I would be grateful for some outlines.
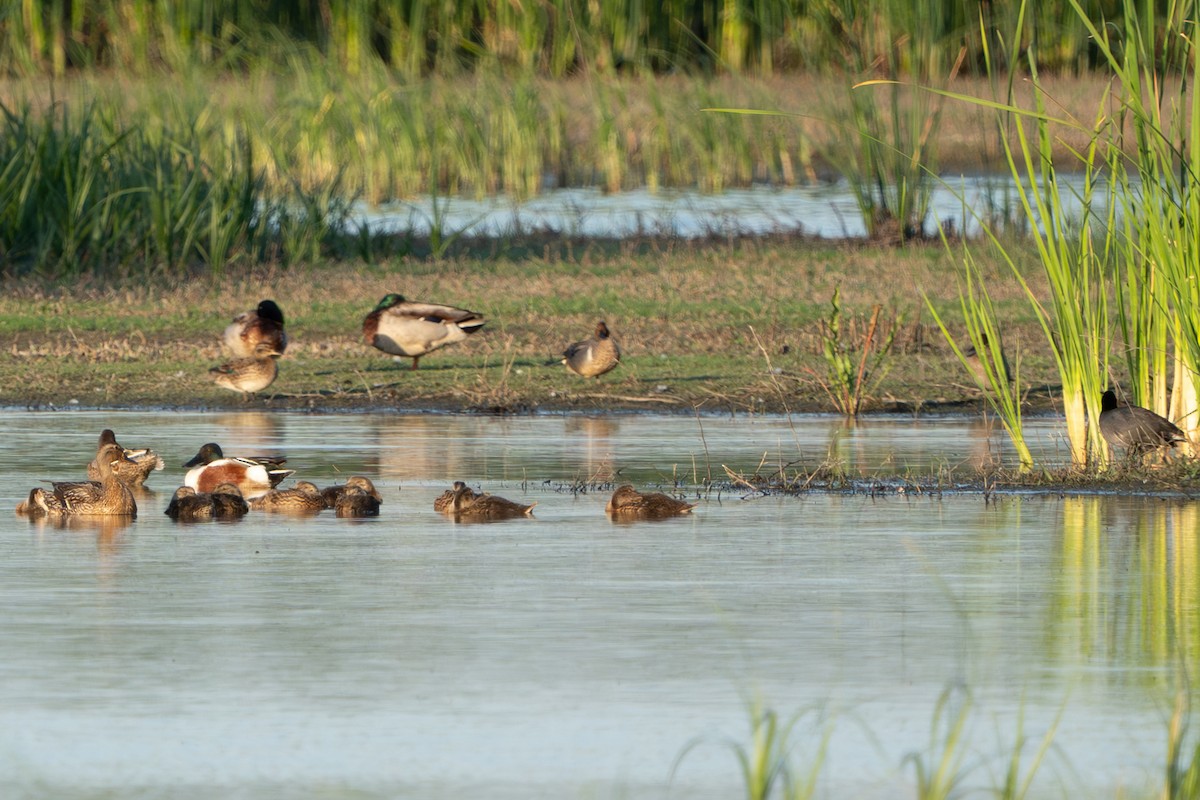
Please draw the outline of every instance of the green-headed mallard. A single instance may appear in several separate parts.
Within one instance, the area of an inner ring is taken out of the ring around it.
[[[261,391],[271,385],[277,377],[278,369],[276,359],[281,353],[268,343],[262,342],[256,346],[254,357],[237,359],[210,369],[209,374],[218,386],[242,393],[246,396]]]
[[[619,364],[620,351],[605,322],[600,320],[597,324],[593,337],[569,345],[562,355],[562,362],[571,371],[585,378],[595,378],[612,370]]]
[[[412,358],[412,369],[417,369],[420,357],[436,349],[462,340],[482,327],[486,321],[478,313],[449,306],[408,301],[400,294],[392,293],[385,296],[363,321],[363,332],[366,343],[388,354]]]
[[[668,517],[691,512],[697,506],[661,493],[639,493],[630,485],[626,484],[617,488],[606,506],[606,512],[613,515],[643,518],[657,518]]]
[[[271,489],[248,502],[251,508],[257,510],[305,514],[315,514],[326,508],[325,500],[316,485],[308,481],[299,481],[290,489]]]
[[[122,471],[118,477],[131,488],[137,488],[142,486],[150,472],[163,469],[165,465],[163,459],[153,451],[145,448],[139,449],[122,448],[125,458],[137,464],[137,469]],[[98,454],[107,445],[117,445],[114,432],[110,429],[104,429],[99,436]],[[97,459],[93,458],[87,467],[87,475],[90,480],[97,481],[101,480],[101,473]]]
[[[1098,420],[1101,434],[1111,447],[1124,449],[1130,457],[1137,457],[1164,446],[1171,447],[1187,441],[1184,431],[1167,419],[1145,408],[1137,406],[1118,406],[1116,395],[1112,389],[1108,389],[1101,396],[1101,413]]]
[[[122,480],[137,469],[137,465],[125,457],[120,445],[110,444],[102,447],[95,458],[100,477],[100,481],[54,482],[51,489],[36,488],[31,491],[27,499],[18,505],[17,513],[33,516],[52,515],[103,516],[107,515],[136,517],[137,507],[130,489]]]
[[[284,327],[284,316],[278,305],[272,300],[267,299],[260,302],[255,310],[245,312],[234,318],[224,331],[223,340],[225,344],[235,357],[250,358],[255,356],[259,345],[266,344],[272,350],[281,355],[285,351],[288,342]]]
[[[282,468],[285,458],[258,457],[252,458],[225,457],[219,445],[211,442],[202,446],[197,454],[182,466],[190,469],[183,482],[200,493],[213,492],[220,484],[229,483],[237,487],[244,497],[254,497],[268,491],[293,474],[294,470]]]

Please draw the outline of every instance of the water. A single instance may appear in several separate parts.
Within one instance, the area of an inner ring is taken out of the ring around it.
[[[1037,797],[1108,797],[1158,785],[1176,659],[1195,665],[1198,513],[1190,504],[1155,499],[1022,497],[987,505],[979,495],[907,496],[710,497],[692,516],[659,523],[615,526],[603,513],[606,494],[559,491],[566,484],[619,477],[642,483],[751,469],[763,460],[837,458],[863,475],[1007,452],[971,420],[879,421],[848,431],[835,419],[606,417],[484,418],[449,416],[8,412],[1,414],[0,503],[12,508],[38,479],[78,476],[101,427],[113,427],[124,444],[156,447],[168,461],[132,524],[56,529],[8,517],[0,542],[0,797],[268,797],[740,797],[738,766],[727,742],[749,744],[746,700],[757,695],[785,716],[820,704],[831,714],[832,738],[820,785],[822,797],[888,798],[912,792],[905,754],[926,747],[939,695],[950,686],[970,687],[968,786],[989,787],[1006,766],[1022,707],[1025,734],[1037,740],[1062,712],[1054,755],[1034,783]],[[383,515],[375,520],[295,519],[253,513],[239,524],[175,526],[161,512],[183,473],[179,465],[210,439],[237,453],[285,452],[297,475],[325,485],[359,471],[373,478],[384,495]],[[538,502],[534,520],[458,525],[431,511],[432,499],[456,477],[511,498]],[[816,746],[823,726],[806,717],[793,732],[798,762]],[[1047,453],[1058,449],[1057,420],[1038,420],[1030,436]]]
[[[849,184],[843,180],[835,183],[784,188],[760,187],[727,190],[719,194],[704,194],[692,191],[640,189],[608,195],[597,189],[554,189],[523,202],[504,197],[438,199],[426,197],[405,203],[391,203],[373,207],[362,204],[355,207],[353,221],[366,224],[371,231],[428,235],[435,226],[446,236],[460,232],[492,237],[546,230],[582,237],[626,237],[638,235],[664,235],[687,237],[797,233],[829,239],[862,238],[868,234]],[[939,221],[973,236],[980,232],[980,219],[1022,221],[1025,217],[1007,176],[950,176],[932,187],[926,235],[936,235]],[[1083,179],[1077,176],[1060,176],[1063,206],[1068,214],[1079,214]],[[1103,210],[1104,197],[1096,196],[1096,209]]]

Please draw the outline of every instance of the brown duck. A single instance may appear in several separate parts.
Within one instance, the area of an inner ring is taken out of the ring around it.
[[[136,469],[121,472],[120,480],[131,488],[138,488],[143,485],[150,472],[163,469],[165,464],[162,458],[153,451],[145,448],[137,449],[121,448],[126,458],[136,465]],[[115,445],[120,447],[115,438],[114,432],[110,429],[105,429],[100,433],[97,453],[97,457],[106,445]],[[87,466],[87,475],[90,480],[98,482],[101,478],[101,471],[96,457]]]
[[[137,512],[136,503],[128,486],[122,481],[123,477],[127,479],[138,466],[125,457],[123,450],[119,445],[112,444],[101,447],[95,459],[100,476],[100,481],[54,482],[51,489],[39,488],[32,489],[28,497],[17,506],[17,513],[33,516],[51,515],[104,516],[108,515],[135,517]]]
[[[697,505],[670,497],[661,493],[639,493],[630,485],[626,484],[617,488],[606,506],[606,512],[613,515],[641,518],[661,518],[690,513]]]
[[[255,356],[258,346],[264,344],[281,356],[286,349],[288,341],[284,328],[284,316],[278,305],[272,299],[261,300],[255,310],[245,312],[239,315],[226,327],[223,337],[224,343],[235,357],[248,358]]]
[[[520,504],[492,494],[477,494],[460,481],[455,483],[455,487],[448,512],[456,518],[479,520],[492,520],[509,519],[532,515],[535,504]]]
[[[257,497],[250,501],[250,508],[258,510],[304,514],[315,514],[326,508],[325,500],[317,486],[309,481],[299,481],[290,489],[273,489]]]
[[[604,321],[598,321],[593,337],[569,345],[562,355],[562,363],[571,371],[585,378],[597,378],[618,366],[620,357],[620,350]]]

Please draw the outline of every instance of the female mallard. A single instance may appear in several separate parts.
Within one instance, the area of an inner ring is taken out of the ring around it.
[[[337,518],[379,516],[381,501],[374,495],[357,486],[348,485],[337,496],[333,502],[332,507]]]
[[[378,506],[382,501],[382,497],[370,480],[363,476],[352,476],[343,484],[331,486],[321,490],[327,508],[336,508],[336,504],[339,498],[348,491],[355,490],[360,491],[373,499]]]
[[[1099,417],[1099,426],[1103,437],[1110,447],[1124,449],[1129,457],[1140,457],[1146,453],[1164,446],[1171,447],[1187,441],[1183,431],[1167,419],[1145,408],[1137,406],[1119,406],[1115,393],[1111,388],[1101,395],[1101,413]]]
[[[188,521],[204,520],[211,519],[213,515],[213,506],[210,494],[200,495],[192,487],[182,486],[176,489],[164,513],[173,520]]]
[[[306,481],[299,481],[291,489],[273,489],[251,500],[249,504],[252,509],[276,512],[315,514],[326,508],[325,501],[320,491],[313,483]]]
[[[255,497],[266,492],[294,473],[294,470],[281,468],[286,459],[261,457],[251,458],[225,458],[219,444],[207,443],[201,447],[197,455],[183,465],[191,470],[185,475],[184,484],[201,493],[212,492],[221,484],[230,483],[237,487],[244,497]]]
[[[478,496],[462,481],[455,481],[452,489],[445,491],[434,500],[433,506],[435,511],[442,513],[454,513],[453,507],[457,496],[461,495],[465,499],[470,499]]]
[[[509,519],[532,515],[535,504],[520,504],[492,494],[477,494],[460,481],[455,483],[449,508],[445,511],[458,519],[492,520]]]
[[[274,301],[267,299],[260,302],[255,310],[245,312],[234,318],[224,331],[223,341],[235,357],[248,358],[255,356],[259,345],[264,344],[280,355],[286,350],[287,338],[284,328],[284,319],[282,311]]]
[[[253,357],[237,359],[210,369],[209,374],[218,386],[240,392],[245,396],[261,391],[271,385],[276,380],[278,369],[276,359],[282,354],[267,342],[261,342],[256,346]]]
[[[571,371],[585,378],[595,378],[612,370],[619,364],[620,350],[604,321],[599,321],[593,337],[569,345],[562,355],[562,362]]]
[[[165,465],[163,459],[150,449],[135,449],[121,448],[126,459],[133,461],[137,468],[132,470],[122,472],[120,479],[131,488],[138,488],[143,485],[150,472],[163,469]],[[114,445],[119,446],[115,439],[115,433],[110,429],[106,429],[101,432],[99,439],[98,454],[107,445]],[[96,457],[88,464],[87,473],[89,480],[99,481],[101,477],[100,468]]]
[[[639,493],[630,485],[626,484],[617,488],[605,509],[609,514],[621,516],[644,518],[662,518],[691,512],[697,506],[671,497],[661,493]]]
[[[483,326],[486,321],[478,313],[449,306],[408,301],[400,294],[392,293],[385,296],[363,321],[363,332],[366,343],[388,354],[413,358],[412,369],[417,370],[420,357],[443,346],[463,340]]]
[[[968,344],[962,352],[968,368],[976,382],[981,386],[987,387],[989,383],[985,367],[978,352],[973,344]],[[994,364],[993,370],[1003,369],[1003,374],[999,376],[1003,383],[1008,383],[1014,377],[1002,347],[999,351],[1000,360]],[[981,346],[990,351],[991,347],[986,334],[981,334]]]
[[[102,447],[95,458],[100,477],[100,481],[64,482],[54,482],[51,489],[36,488],[31,491],[27,499],[17,506],[17,513],[32,516],[53,515],[102,516],[106,515],[136,517],[137,510],[136,503],[128,486],[122,481],[122,477],[127,479],[138,466],[124,456],[122,448],[115,444]]]

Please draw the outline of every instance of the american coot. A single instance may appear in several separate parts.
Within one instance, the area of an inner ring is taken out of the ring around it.
[[[408,301],[397,292],[385,296],[363,321],[363,332],[366,343],[388,354],[413,358],[412,369],[417,369],[419,360],[423,355],[449,344],[462,341],[485,325],[485,319],[476,312],[444,305]]]
[[[594,378],[613,370],[619,363],[620,351],[605,322],[601,321],[597,324],[594,337],[569,345],[562,354],[562,362],[571,371],[585,378]]]
[[[1118,406],[1116,395],[1111,388],[1102,393],[1101,402],[1102,410],[1099,419],[1101,433],[1111,447],[1124,449],[1129,456],[1138,456],[1164,446],[1174,447],[1178,443],[1186,442],[1186,437],[1181,429],[1165,418],[1145,408],[1137,406]]]

